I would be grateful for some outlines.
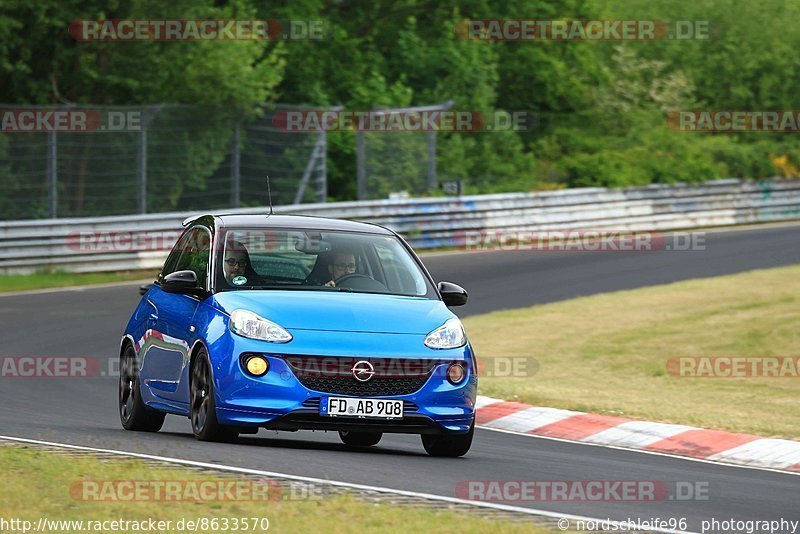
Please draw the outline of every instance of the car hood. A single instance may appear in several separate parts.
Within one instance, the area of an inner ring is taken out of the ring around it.
[[[288,329],[410,334],[424,335],[443,324],[447,320],[455,316],[441,301],[425,298],[390,295],[318,291],[241,290],[218,293],[213,297],[215,306],[228,314],[237,309],[247,309]]]

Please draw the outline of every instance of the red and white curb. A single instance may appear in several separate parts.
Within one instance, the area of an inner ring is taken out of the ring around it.
[[[552,408],[534,406],[481,396],[477,397],[476,404],[476,424],[482,427],[586,443],[647,451],[747,466],[795,472],[800,472],[800,442],[672,424],[630,420],[625,418]]]

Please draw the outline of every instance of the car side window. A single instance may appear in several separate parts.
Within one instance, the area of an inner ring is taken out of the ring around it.
[[[185,270],[191,270],[195,272],[200,286],[206,286],[207,275],[210,257],[211,240],[210,233],[203,227],[194,227],[183,236],[171,253],[163,272],[162,277],[174,272]]]
[[[192,232],[190,229],[181,234],[175,245],[173,247],[165,262],[159,277],[159,281],[163,281],[165,276],[176,271],[176,265],[186,242]]]

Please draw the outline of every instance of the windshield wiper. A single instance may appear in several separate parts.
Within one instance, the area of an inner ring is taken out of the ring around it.
[[[341,292],[365,294],[369,294],[412,297],[424,297],[424,295],[419,295],[387,292],[379,291],[358,290],[347,287],[315,286],[299,285],[275,286],[277,285],[265,285],[263,286],[240,286],[235,290],[297,290],[318,291]]]
[[[257,290],[314,290],[325,289],[317,286],[295,285],[277,286],[279,285],[265,285],[261,286],[241,286],[236,289]]]

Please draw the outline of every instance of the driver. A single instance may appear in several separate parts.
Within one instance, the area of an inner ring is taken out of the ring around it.
[[[324,284],[325,286],[332,287],[336,287],[336,281],[345,276],[356,272],[356,262],[355,255],[351,252],[341,251],[335,253],[332,261],[327,267],[331,277],[330,281]]]

